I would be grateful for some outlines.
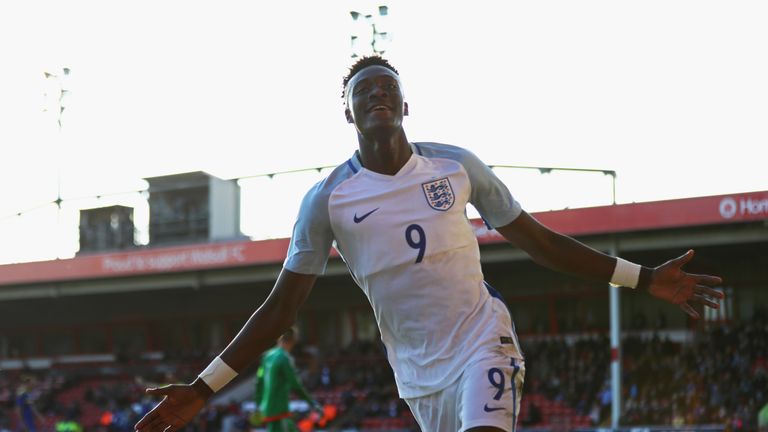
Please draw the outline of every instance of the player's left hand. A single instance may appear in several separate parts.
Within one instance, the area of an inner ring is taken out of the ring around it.
[[[724,293],[711,288],[722,283],[722,278],[716,276],[692,274],[684,271],[682,267],[692,259],[695,251],[689,250],[688,252],[653,269],[649,282],[648,291],[654,296],[666,301],[677,305],[692,318],[699,320],[700,316],[693,306],[698,304],[716,309],[720,307],[716,301],[724,298]]]

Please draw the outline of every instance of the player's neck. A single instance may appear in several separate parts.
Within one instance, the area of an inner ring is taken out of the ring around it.
[[[359,136],[359,151],[361,163],[366,169],[380,174],[393,175],[397,173],[407,162],[411,158],[412,151],[404,132],[401,130],[397,134],[381,137],[374,136],[368,137]]]

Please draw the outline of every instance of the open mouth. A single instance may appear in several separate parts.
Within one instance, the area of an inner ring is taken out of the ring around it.
[[[376,105],[368,109],[368,112],[373,112],[388,111],[392,110],[387,106],[385,105]]]

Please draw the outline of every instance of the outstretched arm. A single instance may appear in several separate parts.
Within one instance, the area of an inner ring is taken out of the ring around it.
[[[551,269],[590,280],[609,282],[613,281],[617,264],[617,259],[587,246],[572,238],[553,231],[541,224],[528,213],[524,212],[509,224],[498,228],[497,231],[511,243],[519,247],[529,254],[535,262]],[[722,283],[722,279],[715,276],[690,274],[682,270],[682,266],[693,258],[693,250],[679,257],[654,268],[641,267],[636,286],[663,300],[677,305],[693,318],[698,319],[699,315],[693,307],[694,303],[718,309],[719,305],[715,301],[724,297],[723,293],[711,288]]]
[[[214,361],[224,362],[222,367],[233,373],[242,371],[259,358],[260,354],[273,345],[276,339],[295,322],[299,308],[304,303],[318,276],[295,273],[284,269],[278,278],[272,291],[264,303],[256,310],[237,335]],[[148,394],[163,396],[162,401],[142,418],[135,426],[136,431],[176,431],[189,422],[201,409],[218,388],[214,389],[199,376],[192,384],[173,385],[147,390]]]

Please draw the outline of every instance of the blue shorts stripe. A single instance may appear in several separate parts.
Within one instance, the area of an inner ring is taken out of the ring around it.
[[[483,281],[483,283],[491,296],[500,300],[506,305],[508,306],[505,301],[501,294],[498,291],[485,281]]]
[[[515,432],[516,427],[517,415],[517,399],[516,390],[517,392],[516,385],[516,377],[521,367],[516,363],[516,358],[511,358],[511,365],[514,369],[511,379],[512,383],[511,384],[513,403],[512,419],[513,421],[512,427],[512,431]]]

